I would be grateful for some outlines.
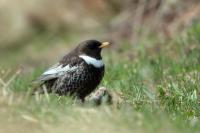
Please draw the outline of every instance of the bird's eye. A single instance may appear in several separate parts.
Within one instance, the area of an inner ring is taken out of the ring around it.
[[[89,45],[89,49],[93,50],[97,48],[99,48],[95,45]]]

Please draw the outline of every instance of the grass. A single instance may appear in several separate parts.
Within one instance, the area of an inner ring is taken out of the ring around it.
[[[199,100],[200,86],[200,25],[196,24],[188,30],[186,35],[178,37],[164,44],[160,44],[160,50],[155,52],[145,48],[135,50],[131,47],[123,50],[119,53],[112,51],[109,53],[105,52],[106,74],[100,86],[104,86],[112,91],[122,94],[123,101],[118,106],[102,105],[98,107],[94,107],[90,105],[74,105],[73,100],[68,97],[59,98],[54,95],[49,95],[38,97],[33,97],[28,95],[28,90],[31,90],[30,82],[38,76],[42,72],[44,68],[37,68],[31,72],[23,74],[15,73],[13,79],[5,74],[3,78],[4,82],[11,80],[7,87],[1,86],[2,90],[0,94],[0,132],[47,132],[53,133],[58,132],[98,132],[144,132],[178,132],[185,133],[189,132],[198,133],[200,130],[200,98]],[[129,58],[131,51],[137,56]],[[155,44],[151,47],[157,47]]]

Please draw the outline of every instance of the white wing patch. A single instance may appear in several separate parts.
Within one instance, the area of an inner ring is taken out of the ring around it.
[[[78,66],[75,66],[71,67],[68,65],[64,67],[62,67],[63,66],[58,64],[54,65],[54,66],[50,68],[41,75],[49,75],[56,74],[60,73],[67,72],[75,70]]]
[[[42,82],[50,80],[56,78],[57,78],[67,73],[67,72],[71,72],[76,70],[78,67],[79,66],[75,66],[71,67],[68,65],[64,67],[58,63],[59,64],[56,64],[52,67],[47,70],[39,77],[38,78],[36,81],[33,82],[38,83],[44,83]]]
[[[92,57],[85,55],[80,55],[79,57],[83,59],[87,64],[90,64],[97,68],[99,68],[103,66],[104,66],[104,64],[102,60],[98,60]]]

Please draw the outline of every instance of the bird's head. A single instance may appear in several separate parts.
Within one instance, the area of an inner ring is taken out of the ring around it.
[[[97,59],[101,59],[101,50],[106,47],[110,45],[112,43],[108,42],[100,42],[96,40],[87,40],[79,44],[79,46],[77,48],[79,52],[79,54],[84,54],[88,56],[93,57]]]

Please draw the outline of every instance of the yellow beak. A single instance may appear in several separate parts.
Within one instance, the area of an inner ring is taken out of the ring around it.
[[[101,48],[107,47],[112,44],[109,42],[102,42],[100,46],[98,47]]]

